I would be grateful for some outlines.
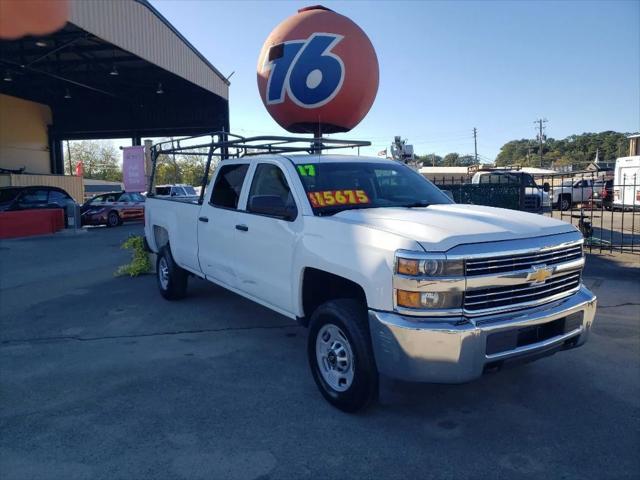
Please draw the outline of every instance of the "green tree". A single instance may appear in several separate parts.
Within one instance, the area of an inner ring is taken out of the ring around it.
[[[423,164],[425,166],[441,166],[443,162],[443,158],[435,153],[425,155],[421,156],[417,156],[417,160]]]
[[[65,170],[67,174],[75,175],[77,164],[82,163],[84,178],[114,181],[122,181],[122,172],[120,162],[121,154],[114,144],[109,141],[103,140],[82,140],[80,141],[73,141],[66,143],[64,150],[65,158]]]
[[[158,157],[156,168],[155,181],[155,185],[182,183],[197,186],[201,185],[205,170],[207,156],[207,152],[203,151],[198,155],[163,154]]]
[[[449,153],[443,157],[443,165],[446,166],[456,166],[458,160],[460,156],[458,153]]]
[[[476,164],[475,157],[472,155],[462,155],[464,156],[459,156],[455,164],[457,166],[470,166]]]
[[[571,135],[563,139],[547,138],[543,146],[543,153],[542,166],[547,168],[553,165],[573,165],[579,169],[584,168],[595,159],[597,151],[599,160],[603,162],[613,162],[618,157],[626,155],[626,151],[628,142],[626,133],[610,131],[596,133],[585,133],[578,135]],[[535,139],[511,140],[504,144],[496,158],[496,165],[502,166],[509,165],[540,166],[539,147]]]

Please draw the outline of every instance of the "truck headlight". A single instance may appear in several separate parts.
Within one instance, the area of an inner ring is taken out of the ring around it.
[[[464,266],[462,260],[447,260],[445,255],[432,255],[404,257],[399,253],[396,262],[396,272],[399,274],[413,276],[440,277],[445,277],[460,276],[464,274]]]
[[[462,292],[420,292],[401,290],[396,290],[396,302],[398,306],[407,308],[418,309],[441,309],[460,308],[462,304]]]
[[[395,257],[395,268],[393,282],[395,307],[402,309],[409,309],[417,315],[447,315],[461,311],[465,287],[464,266],[464,260],[447,258],[445,253],[432,253],[398,250]]]

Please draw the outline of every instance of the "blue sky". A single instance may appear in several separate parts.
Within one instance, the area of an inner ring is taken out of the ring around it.
[[[576,133],[612,130],[628,132],[640,130],[640,1],[511,1],[395,2],[379,1],[321,2],[326,6],[351,18],[368,34],[376,50],[380,66],[380,84],[376,100],[367,117],[351,132],[338,136],[372,141],[373,146],[364,153],[374,154],[389,144],[395,134],[405,136],[419,154],[473,153],[472,127],[478,128],[478,152],[482,159],[492,160],[507,140],[535,137],[534,119],[547,118],[547,136],[561,138]],[[263,107],[256,85],[256,63],[261,46],[272,29],[299,8],[317,3],[313,1],[247,1],[225,2],[189,0],[152,0],[153,5],[206,57],[226,76],[234,72],[230,89],[231,130],[241,134],[284,133]]]

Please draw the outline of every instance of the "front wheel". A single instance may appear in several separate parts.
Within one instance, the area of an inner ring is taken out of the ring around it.
[[[366,309],[359,301],[348,299],[341,299],[327,302],[318,307],[311,317],[307,349],[308,359],[314,380],[326,400],[337,408],[346,412],[355,412],[368,406],[378,395],[378,374],[371,345]]]
[[[184,297],[186,293],[188,277],[188,273],[177,265],[173,259],[169,247],[165,246],[158,252],[156,267],[157,281],[160,292],[163,297],[168,300],[176,300]]]
[[[572,201],[571,196],[567,195],[563,195],[560,199],[559,202],[559,206],[560,210],[565,211],[570,209],[572,205]]]

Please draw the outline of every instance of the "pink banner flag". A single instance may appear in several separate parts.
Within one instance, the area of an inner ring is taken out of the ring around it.
[[[144,163],[144,146],[123,147],[123,180],[126,193],[127,192],[142,192],[146,190]]]

